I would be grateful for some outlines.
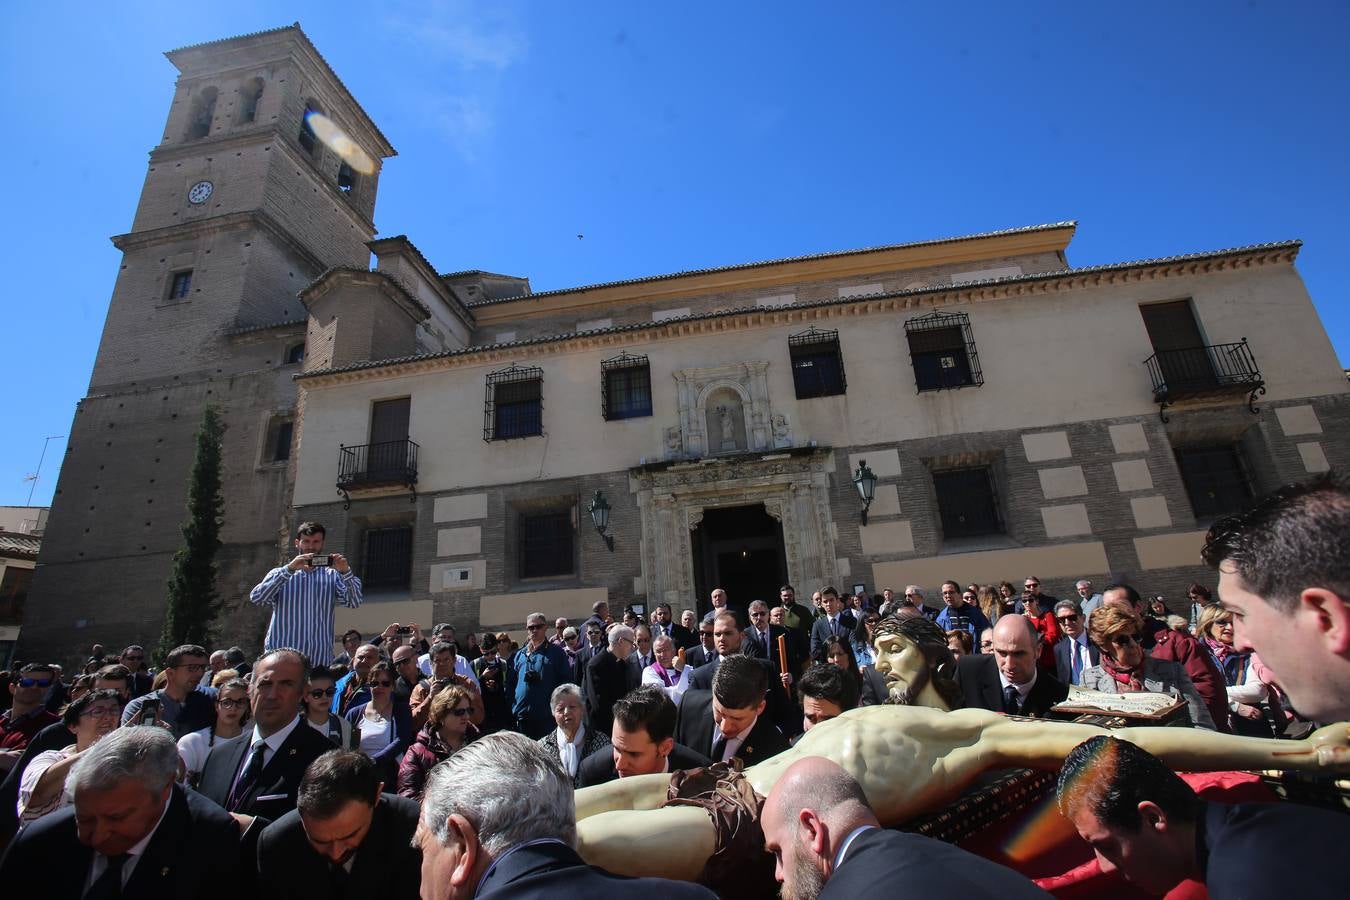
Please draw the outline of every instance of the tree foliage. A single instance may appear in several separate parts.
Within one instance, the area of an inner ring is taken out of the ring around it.
[[[175,555],[173,571],[168,583],[168,603],[157,656],[161,659],[174,647],[184,644],[209,646],[212,622],[218,606],[215,557],[221,543],[219,537],[223,521],[223,507],[221,461],[221,440],[225,427],[218,411],[209,405],[205,410],[196,437],[196,450],[188,488],[187,519],[182,527],[183,543]]]

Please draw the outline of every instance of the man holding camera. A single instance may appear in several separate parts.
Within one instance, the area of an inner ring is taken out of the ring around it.
[[[326,531],[320,523],[306,522],[298,526],[294,543],[298,555],[287,564],[274,569],[251,591],[249,599],[253,604],[272,607],[273,611],[264,642],[264,654],[284,647],[303,652],[313,665],[330,665],[333,658],[333,642],[335,631],[334,605],[340,604],[349,608],[360,607],[362,600],[361,583],[342,554],[324,554]]]

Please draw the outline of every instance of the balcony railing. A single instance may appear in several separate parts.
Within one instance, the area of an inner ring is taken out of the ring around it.
[[[1160,351],[1144,361],[1151,378],[1154,401],[1160,404],[1160,414],[1164,422],[1168,421],[1165,411],[1168,406],[1183,400],[1197,399],[1247,394],[1248,409],[1255,414],[1255,397],[1265,393],[1264,381],[1256,361],[1245,338],[1238,342]]]
[[[356,490],[404,485],[412,492],[415,502],[418,473],[418,444],[408,439],[363,445],[340,446],[339,468],[337,490],[347,502],[344,508],[350,505],[350,491]]]

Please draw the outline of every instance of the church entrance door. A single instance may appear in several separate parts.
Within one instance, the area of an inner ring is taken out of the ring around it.
[[[779,587],[789,579],[781,523],[766,512],[764,503],[745,506],[706,508],[700,523],[692,536],[693,564],[700,617],[711,608],[709,596],[714,588],[721,587],[727,591],[731,606],[745,611],[753,600],[763,600],[771,607],[775,605]]]

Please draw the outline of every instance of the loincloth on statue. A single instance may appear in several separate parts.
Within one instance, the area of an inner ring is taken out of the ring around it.
[[[778,896],[778,887],[774,878],[774,857],[766,851],[760,818],[765,798],[757,794],[741,771],[741,761],[735,758],[731,763],[717,763],[710,766],[673,772],[665,806],[686,806],[704,809],[709,814],[715,833],[715,849],[697,880],[722,897],[751,898]]]

